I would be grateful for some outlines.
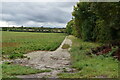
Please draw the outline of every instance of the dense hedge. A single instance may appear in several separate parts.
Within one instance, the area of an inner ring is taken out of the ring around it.
[[[108,42],[120,39],[120,2],[97,2],[99,3],[95,2],[78,2],[77,5],[74,6],[74,11],[72,13],[73,17],[71,21],[69,22],[68,23],[66,29],[68,34],[72,34],[84,40],[85,41],[91,41],[104,42]]]

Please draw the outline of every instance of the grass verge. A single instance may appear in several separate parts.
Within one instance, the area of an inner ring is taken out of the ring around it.
[[[49,72],[52,70],[43,70],[35,69],[28,67],[14,64],[4,64],[0,65],[1,67],[2,65],[2,76],[4,79],[7,78],[17,78],[14,76],[19,75],[23,75],[32,74],[45,72]]]
[[[91,48],[94,48],[100,46],[101,44],[89,42],[85,42],[79,39],[72,36],[70,37],[69,37],[73,42],[72,49],[70,50],[71,56],[72,67],[78,70],[78,72],[74,73],[61,73],[57,75],[61,78],[118,78],[118,65],[119,61],[113,58],[108,56],[109,57],[105,57],[101,55],[100,56],[92,55],[91,56],[86,54],[87,53],[91,52]]]

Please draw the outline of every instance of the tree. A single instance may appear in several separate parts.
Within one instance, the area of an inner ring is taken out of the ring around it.
[[[68,34],[72,34],[77,36],[79,38],[83,39],[85,41],[90,41],[107,42],[113,41],[119,39],[120,39],[120,2],[114,2],[114,3],[99,2],[93,3],[95,2],[78,2],[74,7],[74,11],[72,13],[73,17],[71,21],[69,22],[68,23],[66,29]],[[72,33],[75,32],[75,34]]]
[[[67,34],[71,35],[72,33],[73,21],[72,19],[71,21],[69,21],[66,27],[66,30]]]

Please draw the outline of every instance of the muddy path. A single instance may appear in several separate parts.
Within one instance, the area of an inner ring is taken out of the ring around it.
[[[21,78],[58,78],[57,74],[60,73],[61,73],[65,71],[70,72],[74,70],[70,68],[70,56],[69,49],[71,48],[67,49],[62,49],[62,46],[65,44],[69,44],[70,46],[72,45],[72,41],[66,37],[58,49],[54,51],[37,51],[26,54],[24,55],[30,58],[29,60],[24,60],[24,62],[22,61],[23,64],[27,66],[33,67],[34,68],[43,70],[41,69],[47,69],[51,70],[51,72],[47,72],[34,74],[26,75],[20,75],[16,77]]]

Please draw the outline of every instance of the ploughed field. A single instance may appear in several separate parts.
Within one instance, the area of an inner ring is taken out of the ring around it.
[[[61,33],[41,33],[25,32],[11,32],[3,31],[2,34],[2,54],[5,55],[9,55],[9,58],[12,58],[23,57],[22,54],[33,51],[41,50],[44,51],[52,51],[58,48],[63,40],[64,40],[65,36],[65,34]]]

